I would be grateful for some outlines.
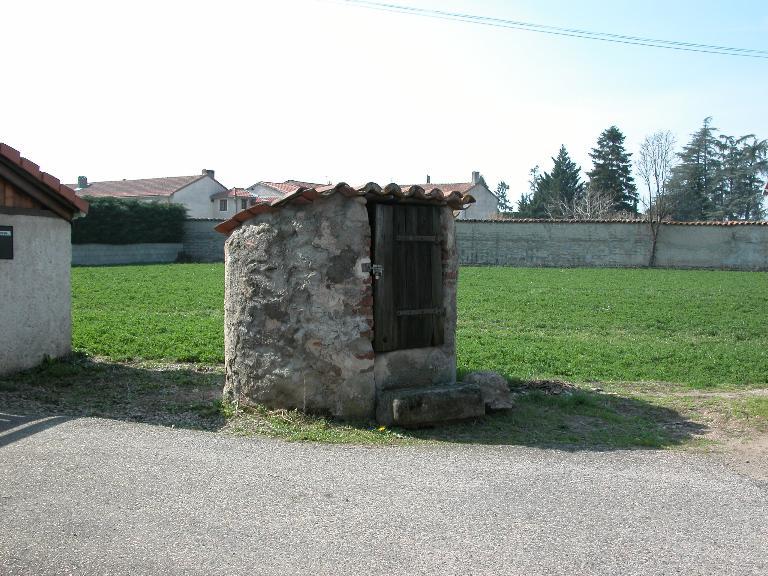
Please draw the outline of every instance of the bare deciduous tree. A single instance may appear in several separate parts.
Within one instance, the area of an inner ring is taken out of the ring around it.
[[[614,210],[614,199],[607,194],[602,193],[591,186],[587,186],[585,191],[579,196],[574,198],[569,202],[561,200],[555,203],[551,203],[545,206],[547,214],[550,219],[589,220],[611,218],[619,216]]]
[[[657,240],[660,227],[663,221],[668,219],[672,210],[672,206],[668,192],[668,185],[675,162],[675,139],[670,131],[659,131],[646,137],[641,146],[636,162],[637,170],[646,185],[648,192],[647,198],[643,197],[642,202],[646,209],[646,218],[650,227],[652,238],[652,244],[649,262],[649,267],[655,266]]]

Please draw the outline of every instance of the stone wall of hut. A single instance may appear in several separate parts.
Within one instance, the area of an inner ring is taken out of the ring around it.
[[[309,412],[349,418],[372,418],[375,409],[374,355],[372,346],[373,298],[369,271],[371,231],[364,199],[336,194],[305,205],[288,205],[263,217],[250,220],[232,232],[226,244],[225,354],[226,358],[225,396],[237,403],[258,403],[277,408],[296,408]]]

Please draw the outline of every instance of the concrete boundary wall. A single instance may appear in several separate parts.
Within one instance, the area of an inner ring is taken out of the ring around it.
[[[534,267],[643,267],[648,265],[652,242],[648,225],[641,222],[542,222],[478,221],[456,220],[456,233],[460,265]],[[768,225],[693,225],[670,224],[662,226],[658,237],[656,267],[746,270],[768,270]],[[73,245],[73,265],[92,265],[174,262],[179,256],[188,262],[223,262],[225,236],[213,230],[218,219],[190,219],[184,223],[184,244],[91,245]]]
[[[457,221],[457,239],[461,265],[531,267],[644,267],[649,263],[652,244],[649,226],[641,222],[515,222],[493,221]],[[745,270],[768,270],[768,225],[694,225],[668,224],[661,227],[657,244],[656,266],[670,268],[691,268]]]
[[[72,266],[88,266],[134,264],[165,263],[176,262],[184,245],[180,243],[144,243],[142,244],[114,245],[104,244],[84,244],[72,245]]]
[[[185,260],[196,262],[224,262],[224,245],[227,237],[213,229],[222,220],[214,219],[188,219],[184,225],[183,255]]]

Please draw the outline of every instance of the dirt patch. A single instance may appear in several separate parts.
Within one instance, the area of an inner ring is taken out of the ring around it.
[[[729,439],[709,450],[704,450],[725,462],[731,468],[739,473],[759,481],[768,483],[768,434],[760,434],[751,438]]]

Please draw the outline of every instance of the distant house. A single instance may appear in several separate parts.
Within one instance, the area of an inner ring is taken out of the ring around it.
[[[212,197],[223,192],[227,192],[227,188],[215,179],[213,170],[203,170],[200,175],[128,180],[89,182],[85,176],[79,176],[77,185],[71,185],[78,196],[100,198],[108,197],[130,199],[142,201],[183,204],[187,209],[188,218],[220,218],[219,209],[221,204]],[[232,203],[232,213],[236,212],[234,203]]]
[[[252,206],[258,202],[271,201],[281,198],[288,194],[295,192],[299,188],[313,188],[323,185],[295,180],[287,180],[282,183],[262,181],[247,188],[234,188],[218,192],[211,196],[213,203],[213,218],[222,219],[231,218],[235,214]]]
[[[2,300],[0,307],[0,374],[30,368],[38,364],[47,357],[54,358],[66,355],[71,351],[71,290],[70,273],[71,251],[71,221],[87,212],[89,205],[55,177],[40,171],[39,166],[20,156],[19,151],[0,143],[0,293]]]
[[[255,204],[258,199],[255,195],[246,189],[240,188],[233,188],[216,193],[211,196],[213,213],[212,218],[223,219],[228,219],[238,212],[247,208]]]
[[[475,198],[476,202],[470,205],[465,209],[459,212],[456,219],[481,220],[485,220],[492,219],[499,214],[498,204],[498,200],[495,194],[491,192],[482,176],[476,170],[472,175],[471,181],[464,183],[431,183],[429,176],[427,178],[427,183],[417,184],[424,189],[437,188],[444,190],[457,191],[463,195],[470,195]]]

